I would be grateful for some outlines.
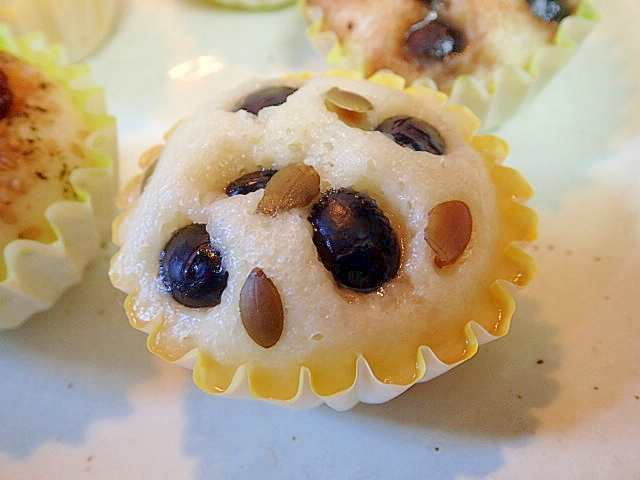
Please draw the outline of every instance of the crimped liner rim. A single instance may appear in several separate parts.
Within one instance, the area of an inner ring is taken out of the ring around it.
[[[522,204],[534,194],[531,188],[518,171],[500,164],[507,154],[508,148],[505,142],[491,135],[474,135],[480,124],[476,116],[466,107],[458,105],[445,105],[447,98],[445,94],[425,87],[413,85],[406,87],[404,79],[389,72],[379,72],[366,79],[392,88],[401,89],[411,94],[427,94],[439,96],[444,109],[457,111],[472,145],[482,154],[491,177],[497,188],[497,195],[503,200],[498,204],[503,216],[509,223],[507,246],[503,252],[503,266],[498,277],[489,287],[493,299],[499,307],[500,317],[494,331],[490,332],[474,320],[469,320],[463,328],[467,348],[462,356],[452,363],[446,363],[437,356],[429,345],[421,345],[416,351],[416,367],[412,382],[401,384],[388,383],[377,378],[367,360],[361,354],[356,358],[353,381],[349,388],[327,395],[320,394],[313,386],[313,372],[305,366],[300,367],[297,392],[293,397],[284,399],[263,396],[253,388],[249,364],[244,364],[237,368],[227,388],[216,387],[208,378],[209,371],[216,369],[206,355],[196,348],[179,358],[158,352],[153,346],[155,335],[162,328],[163,318],[158,318],[144,325],[136,324],[132,304],[139,292],[129,292],[124,305],[129,321],[133,327],[148,333],[147,346],[150,351],[168,361],[193,370],[193,383],[206,392],[217,395],[240,398],[256,398],[296,409],[312,408],[323,403],[338,411],[348,410],[358,403],[383,403],[397,396],[415,384],[430,380],[453,368],[474,356],[479,346],[506,335],[515,309],[515,301],[504,284],[524,286],[536,275],[535,260],[523,251],[517,244],[534,240],[537,235],[537,216],[533,210]],[[144,173],[131,179],[120,194],[122,212],[113,222],[113,241],[119,245],[119,226],[128,213],[128,206],[132,204]],[[320,74],[365,79],[359,72],[348,70],[333,70]],[[309,77],[309,72],[293,76],[303,80]],[[118,282],[112,273],[112,281]],[[112,265],[118,254],[112,258]]]
[[[574,14],[564,18],[559,23],[551,44],[545,45],[532,54],[530,63],[525,67],[506,65],[498,68],[487,82],[471,74],[461,75],[456,78],[448,95],[450,103],[467,105],[481,121],[481,132],[492,131],[510,118],[542,89],[550,79],[566,62],[586,37],[596,23],[597,15],[589,1],[581,0]],[[306,33],[311,43],[325,58],[328,64],[337,67],[341,65],[364,72],[362,59],[349,59],[334,31],[323,30],[323,14],[318,8],[308,6],[306,0],[297,0],[297,6],[309,24]],[[434,82],[425,76],[414,83],[435,88]]]
[[[7,244],[3,253],[3,260],[6,266],[6,276],[0,283],[0,329],[17,327],[33,314],[49,308],[67,288],[79,281],[88,262],[97,255],[102,241],[107,238],[113,210],[111,206],[114,187],[114,160],[117,154],[115,118],[105,113],[103,90],[92,85],[88,67],[80,65],[67,65],[65,50],[60,46],[46,46],[42,36],[38,34],[14,36],[7,25],[0,25],[0,49],[16,55],[55,78],[70,91],[75,104],[84,112],[88,127],[91,132],[85,143],[88,158],[92,166],[75,169],[70,176],[70,181],[78,196],[79,201],[60,201],[52,203],[45,211],[45,216],[57,239],[50,244],[31,240],[17,239]]]

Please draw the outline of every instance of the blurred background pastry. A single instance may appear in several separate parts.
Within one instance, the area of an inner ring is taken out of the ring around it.
[[[96,50],[110,35],[118,13],[119,0],[0,0],[0,21],[8,23],[17,34],[24,34],[36,31],[41,32],[49,44],[61,43],[66,46],[70,61],[75,62],[83,59]]]

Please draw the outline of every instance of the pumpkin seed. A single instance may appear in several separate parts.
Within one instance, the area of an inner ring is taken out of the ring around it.
[[[141,191],[143,191],[154,171],[158,161],[163,151],[164,147],[161,145],[157,145],[152,147],[143,153],[139,161],[139,165],[144,169],[143,175],[141,183]]]
[[[350,126],[363,129],[370,129],[368,113],[374,108],[370,101],[358,94],[334,87],[325,93],[325,104],[328,110],[336,113],[343,122]]]
[[[280,295],[276,287],[260,268],[256,267],[250,272],[240,292],[239,304],[241,320],[245,329],[252,340],[263,348],[270,348],[278,342],[283,330],[284,313]]]
[[[274,174],[266,185],[264,191],[263,197],[258,204],[257,209],[258,213],[274,216],[281,212],[308,205],[319,193],[320,177],[312,166],[302,163],[295,163],[285,167]]]
[[[437,204],[429,213],[429,222],[424,232],[425,240],[435,253],[434,263],[439,268],[455,263],[467,247],[471,237],[472,229],[472,216],[466,203],[458,200],[453,200]]]

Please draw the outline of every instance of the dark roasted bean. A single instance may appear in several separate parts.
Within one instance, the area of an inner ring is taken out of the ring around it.
[[[393,139],[398,145],[418,151],[425,151],[437,155],[441,155],[445,153],[445,144],[444,140],[436,128],[429,124],[417,118],[408,116],[395,116],[383,121],[376,129]]]
[[[271,106],[278,106],[285,102],[289,95],[295,92],[295,88],[284,86],[269,86],[252,93],[247,96],[236,110],[245,110],[254,114],[256,114],[263,108]]]
[[[371,198],[353,189],[328,190],[313,207],[309,219],[313,227],[313,240],[322,263],[333,275],[338,284],[349,289],[366,292],[374,291],[395,277],[399,268],[401,253],[400,245],[388,219]]]
[[[193,308],[217,306],[220,302],[222,293],[227,286],[228,272],[223,269],[221,254],[212,248],[209,235],[204,224],[191,224],[176,231],[161,252],[159,260],[160,264],[159,274],[166,289],[176,301],[185,306]]]

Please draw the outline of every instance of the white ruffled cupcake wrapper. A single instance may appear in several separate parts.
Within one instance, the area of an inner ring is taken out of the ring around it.
[[[117,150],[115,119],[105,114],[102,89],[93,87],[88,69],[79,66],[71,67],[64,66],[64,51],[57,47],[46,47],[41,36],[14,37],[6,26],[1,26],[0,31],[0,48],[26,60],[68,85],[77,101],[85,111],[92,132],[87,139],[86,146],[94,166],[76,169],[69,177],[80,198],[78,202],[60,201],[52,204],[45,210],[45,217],[58,238],[52,243],[46,244],[31,240],[19,239],[12,241],[5,248],[4,257],[8,276],[0,283],[0,329],[17,327],[34,314],[51,307],[63,292],[81,279],[85,267],[98,253],[102,242],[107,238],[114,209],[112,205],[115,185],[114,166]]]
[[[486,133],[494,130],[510,118],[537,94],[568,60],[594,27],[597,17],[596,13],[588,2],[582,1],[578,7],[574,15],[564,18],[559,24],[552,43],[541,47],[532,57],[530,64],[525,67],[506,65],[497,69],[488,82],[473,75],[462,75],[455,79],[449,95],[449,103],[467,105],[482,122],[479,133]],[[307,6],[303,0],[299,0],[299,7],[307,18],[310,24],[307,30],[307,36],[318,51],[326,57],[328,63],[336,67],[360,69],[362,65],[352,65],[353,59],[346,58],[335,32],[322,30],[323,14],[318,8]],[[431,88],[437,88],[429,78],[422,78],[413,83]]]

